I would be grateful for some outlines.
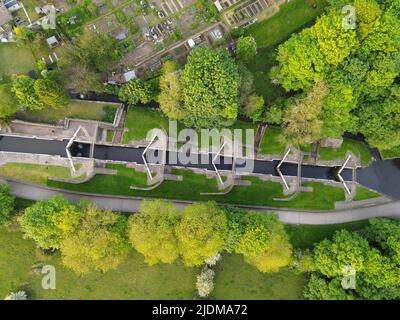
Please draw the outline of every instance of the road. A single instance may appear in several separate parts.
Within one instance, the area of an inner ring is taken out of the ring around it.
[[[326,211],[322,212],[310,211],[292,210],[255,206],[239,206],[241,207],[267,213],[276,212],[283,223],[292,224],[318,225],[342,223],[367,219],[373,217],[385,217],[400,218],[400,201],[393,201],[393,202],[354,209],[349,209],[337,211]],[[9,179],[6,180],[10,186],[13,194],[18,197],[34,200],[39,200],[48,198],[57,194],[62,195],[73,202],[78,202],[83,197],[96,204],[101,208],[121,212],[137,212],[143,199],[134,197],[100,195],[74,192],[47,187],[34,185]],[[192,202],[186,201],[173,201],[174,205],[180,210]],[[0,179],[1,183],[6,179]]]

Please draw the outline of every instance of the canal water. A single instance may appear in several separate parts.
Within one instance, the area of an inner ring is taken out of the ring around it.
[[[378,160],[373,162],[369,167],[356,169],[356,178],[357,182],[364,186],[382,193],[388,196],[396,199],[400,199],[400,159],[394,160]],[[56,156],[67,157],[65,149],[69,140],[50,140],[33,138],[9,136],[4,136],[0,135],[0,151],[27,153],[46,154]],[[137,148],[117,146],[95,145],[94,152],[94,158],[101,160],[108,160],[130,162],[135,162],[139,164],[144,164],[142,154],[145,148]],[[210,170],[214,170],[212,163],[213,155],[195,155],[197,158],[197,163],[182,163],[178,154],[172,152],[167,154],[166,159],[166,164],[173,165],[180,167],[201,168]],[[245,167],[250,167],[254,173],[278,175],[276,168],[279,161],[248,160],[237,166],[236,170],[246,172]],[[335,180],[335,174],[336,168],[320,166],[302,165],[301,170],[301,176],[305,178],[311,178],[325,180]],[[90,144],[86,144],[74,143],[70,149],[73,156],[89,157]],[[288,176],[297,176],[298,172],[298,165],[290,163],[283,163],[280,169],[283,175]],[[232,159],[228,158],[220,157],[219,162],[216,166],[219,170],[232,170]],[[342,171],[342,177],[347,181],[352,181],[352,170],[346,169]],[[170,159],[176,159],[179,161],[171,163]],[[241,159],[237,159],[239,163]],[[251,165],[248,161],[252,161]]]

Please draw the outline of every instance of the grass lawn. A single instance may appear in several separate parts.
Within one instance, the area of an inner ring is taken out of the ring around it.
[[[125,127],[129,130],[123,134],[123,143],[128,143],[129,141],[133,141],[142,140],[146,138],[147,134],[150,130],[155,128],[164,129],[168,132],[169,122],[168,118],[163,115],[160,110],[143,107],[130,107],[128,110],[125,122]]]
[[[391,159],[400,158],[400,146],[384,150],[380,150],[381,157],[384,159]]]
[[[65,107],[54,109],[56,108],[46,108],[41,110],[24,112],[17,115],[19,119],[36,122],[42,122],[54,124],[65,118],[73,118],[89,120],[96,120],[100,121],[113,122],[118,105],[103,103],[96,103],[87,101],[71,100],[69,104]]]
[[[123,134],[123,143],[127,143],[130,141],[136,141],[145,139],[150,130],[155,128],[164,129],[167,133],[169,130],[169,119],[163,115],[159,109],[154,109],[146,107],[130,107],[128,111],[125,123],[125,128],[129,129]],[[239,120],[227,129],[231,130],[233,137],[234,129],[242,129],[242,141],[244,145],[246,142],[246,129],[254,130],[254,135],[256,134],[257,128],[256,124]],[[177,128],[177,134],[186,127],[182,123],[178,123]],[[201,132],[197,131],[198,138],[202,146],[205,146],[201,140]],[[214,142],[210,137],[209,143],[211,145],[219,144],[219,140]],[[237,134],[238,138],[239,134]]]
[[[363,228],[368,224],[368,220],[364,220],[360,221],[356,221],[347,223],[338,224],[322,225],[285,225],[286,232],[289,234],[290,240],[294,248],[298,248],[303,249],[307,248],[312,249],[315,243],[319,242],[326,238],[331,238],[337,230],[345,229],[350,231],[354,231],[359,230]]]
[[[224,255],[220,262],[219,261],[216,268],[215,287],[213,292],[210,298],[237,300],[235,299],[270,300],[275,300],[282,299],[287,300],[302,299],[302,293],[307,279],[304,274],[297,274],[288,270],[268,274],[259,272],[255,267],[250,265],[243,261],[243,257],[239,255]]]
[[[376,198],[381,196],[380,194],[363,187],[359,186],[357,186],[357,191],[356,195],[353,200],[355,201],[359,201],[367,199]]]
[[[27,181],[33,183],[42,185],[46,185],[48,178],[53,178],[72,179],[69,168],[64,167],[60,166],[51,166],[31,164],[15,163],[7,163],[7,164],[0,166],[0,176],[20,180]]]
[[[10,75],[20,73],[26,73],[26,72],[36,68],[36,62],[31,50],[28,46],[17,46],[16,44],[6,43],[0,43],[0,75]]]
[[[270,46],[282,41],[290,35],[311,22],[322,13],[327,5],[327,0],[291,0],[293,1],[283,4],[280,8],[279,12],[270,18],[252,25],[246,29],[246,35],[250,35],[254,36],[259,47]],[[313,3],[317,5],[316,9],[312,8]]]
[[[260,146],[259,152],[260,154],[277,155],[283,155],[284,152],[287,146],[279,141],[279,137],[282,131],[281,127],[268,126],[265,131],[264,135],[261,141]]]
[[[105,273],[96,272],[80,277],[64,267],[58,253],[46,256],[37,251],[33,240],[23,240],[21,232],[6,230],[3,226],[0,230],[0,292],[0,298],[5,297],[8,293],[22,289],[27,291],[30,299],[194,299],[196,275],[200,272],[200,268],[185,268],[180,261],[170,265],[161,265],[149,266],[145,264],[142,256],[132,249],[126,261],[118,268]],[[301,299],[303,288],[307,280],[306,276],[286,270],[277,273],[265,274],[258,272],[256,268],[247,264],[240,255],[226,254],[216,266],[215,288],[210,299]],[[344,229],[351,230],[359,230],[366,225],[367,221],[330,225],[285,225],[294,248],[312,248],[315,243],[332,236],[336,230]],[[41,285],[41,274],[34,274],[31,270],[33,265],[40,262],[55,266],[57,274],[57,290],[42,290]]]
[[[341,159],[345,160],[345,155],[348,150],[352,151],[356,156],[361,156],[361,162],[363,166],[368,165],[372,159],[372,156],[363,142],[347,138],[344,138],[342,145],[339,149],[327,148],[320,148],[319,153],[319,160],[332,160]]]
[[[212,200],[223,203],[272,206],[277,207],[300,208],[305,208],[319,210],[328,210],[334,208],[334,202],[344,200],[344,192],[341,188],[337,188],[325,185],[321,183],[305,183],[305,185],[315,187],[314,192],[307,192],[301,193],[294,199],[290,201],[274,201],[273,198],[284,198],[281,184],[276,182],[266,181],[262,181],[255,177],[248,177],[243,178],[252,182],[251,186],[235,186],[229,194],[218,196],[208,196],[202,195],[199,193],[212,192],[217,192],[217,184],[215,178],[209,179],[203,175],[195,173],[189,170],[181,169],[173,169],[173,173],[183,176],[183,181],[165,181],[158,187],[150,191],[130,190],[130,185],[141,186],[145,185],[146,179],[145,173],[135,171],[122,165],[111,164],[106,167],[118,170],[118,175],[97,175],[89,181],[81,184],[72,184],[48,180],[47,184],[52,187],[82,192],[158,198],[203,201]]]
[[[27,290],[30,299],[193,299],[195,287],[195,276],[199,272],[197,268],[185,268],[180,261],[172,265],[159,265],[150,267],[145,264],[142,255],[132,250],[127,259],[118,269],[103,273],[96,272],[80,277],[62,266],[59,254],[45,256],[36,251],[34,242],[30,240],[23,240],[21,232],[10,232],[0,228],[0,298],[3,299],[8,293],[21,289]],[[32,274],[31,267],[37,262],[42,262],[55,266],[57,278],[57,290],[42,290],[41,285],[41,275]]]
[[[12,92],[11,91],[11,84],[7,83],[3,83],[5,84],[0,84],[0,100],[1,112],[0,116],[3,117],[11,116],[12,115],[20,109],[17,107],[17,103]]]

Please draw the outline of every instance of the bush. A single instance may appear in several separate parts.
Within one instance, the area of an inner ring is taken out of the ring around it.
[[[25,291],[19,291],[17,292],[13,292],[8,295],[4,300],[27,300],[27,295]]]
[[[215,272],[211,269],[205,267],[202,271],[197,277],[196,286],[198,293],[200,297],[204,298],[210,295],[214,288],[214,280]]]

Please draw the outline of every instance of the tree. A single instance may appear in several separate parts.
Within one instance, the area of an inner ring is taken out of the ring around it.
[[[243,36],[238,39],[237,44],[237,48],[236,52],[238,59],[242,60],[244,62],[249,62],[257,53],[257,45],[255,40],[253,37],[249,36],[243,37]]]
[[[10,216],[14,208],[14,205],[15,197],[10,194],[10,189],[8,185],[6,184],[0,184],[0,226],[8,222],[10,218]]]
[[[359,130],[364,135],[371,146],[380,148],[381,149],[388,149],[400,145],[400,133],[399,129],[400,123],[400,100],[390,97],[383,100],[376,100],[376,101],[361,107],[358,113],[359,121]]]
[[[275,215],[264,215],[250,211],[245,217],[246,226],[236,249],[236,252],[243,255],[246,261],[256,267],[262,272],[275,272],[288,265],[291,260],[292,249],[287,235],[283,228],[283,224],[280,223]]]
[[[184,113],[182,105],[182,98],[180,85],[179,80],[179,73],[177,69],[177,63],[170,61],[166,61],[164,64],[162,74],[160,78],[160,89],[161,91],[158,97],[158,101],[161,109],[166,116],[171,119],[176,120],[180,120],[184,118]]]
[[[286,91],[304,89],[310,88],[314,83],[316,79],[320,78],[326,68],[326,62],[323,55],[319,49],[317,42],[311,30],[312,29],[304,29],[301,33],[292,35],[290,39],[280,46],[279,45],[277,59],[279,63],[279,67],[273,70],[273,77],[275,77]]]
[[[380,250],[384,252],[386,256],[389,256],[395,263],[400,264],[400,225],[398,221],[384,218],[374,218],[369,220],[369,224],[366,228],[365,236],[369,241],[377,244]]]
[[[370,225],[360,232],[350,232],[345,230],[337,231],[331,240],[325,239],[316,245],[313,252],[313,272],[305,291],[305,297],[311,299],[400,299],[400,283],[398,270],[399,262],[397,252],[399,245],[399,225],[397,221],[376,218],[370,220]],[[350,273],[355,285],[351,290],[344,289],[341,284]]]
[[[216,128],[220,127],[228,121],[236,119],[238,111],[238,93],[240,82],[238,68],[225,50],[220,50],[214,51],[206,47],[201,47],[192,50],[180,78],[182,91],[183,103],[185,116],[183,120],[184,124],[189,127],[204,128]]]
[[[217,207],[215,203],[210,202],[206,203],[202,203],[189,205],[183,210],[182,219],[175,229],[178,240],[178,244],[185,266],[195,266],[202,265],[205,259],[216,255],[223,245],[224,233],[226,232],[227,220],[223,211]]]
[[[149,201],[145,200],[142,203],[138,214],[132,215],[129,220],[129,239],[135,249],[145,256],[145,261],[150,265],[158,263],[172,263],[178,258],[179,254],[177,241],[174,229],[179,220],[179,214],[171,202],[160,200]]]
[[[264,120],[269,123],[274,124],[281,124],[283,120],[283,113],[282,108],[276,105],[273,105],[267,109],[266,114]]]
[[[140,102],[143,104],[149,103],[153,98],[153,94],[152,87],[149,83],[144,81],[140,79],[133,79],[127,83],[122,86],[119,92],[119,98],[124,101],[126,101],[133,106]]]
[[[264,98],[261,96],[256,95],[258,94],[252,93],[247,99],[244,109],[244,114],[248,117],[252,119],[254,121],[261,121],[264,110]]]
[[[65,92],[62,87],[59,86],[56,82],[49,79],[37,79],[34,84],[34,89],[37,96],[44,106],[55,108],[61,107],[67,105],[69,101],[69,97]]]
[[[326,63],[335,66],[339,64],[355,50],[358,44],[357,34],[355,30],[343,28],[342,21],[343,23],[343,17],[339,10],[331,9],[329,13],[320,17],[311,29],[314,36],[318,44],[319,49],[325,58]]]
[[[104,85],[107,75],[107,71],[111,68],[113,64],[119,57],[116,40],[105,33],[95,33],[87,31],[73,44],[65,44],[60,50],[60,57],[59,64],[65,87],[81,93],[86,93],[90,91],[101,92],[104,90]]]
[[[67,232],[72,232],[79,222],[80,213],[77,208],[69,203],[70,202],[61,196],[55,196],[46,200],[42,200],[27,208],[21,219],[21,227],[28,237],[36,241],[37,246],[46,249],[59,249],[61,245],[61,241]]]
[[[355,233],[351,233],[345,230],[341,230],[336,232],[332,240],[325,239],[316,245],[313,252],[316,270],[327,277],[343,276],[344,270],[347,266],[350,266],[358,272],[362,271],[365,265],[367,254],[369,250],[369,245],[367,240]]]
[[[330,281],[326,281],[325,279],[318,275],[312,274],[309,281],[306,286],[304,293],[304,297],[310,300],[352,300],[356,298],[352,295],[352,290],[345,291],[342,286],[340,279],[334,279]]]
[[[15,95],[18,102],[22,107],[32,110],[39,110],[44,107],[43,103],[37,95],[34,88],[35,80],[25,75],[19,75],[14,78],[12,86],[12,91]]]
[[[67,234],[62,241],[61,246],[61,252],[63,264],[74,271],[79,274],[85,274],[94,271],[106,272],[111,269],[115,269],[123,262],[126,257],[129,247],[123,233],[125,228],[125,217],[112,212],[100,210],[91,204],[82,209],[82,217],[79,225],[74,232]]]
[[[297,146],[311,143],[321,138],[322,122],[320,119],[320,115],[324,99],[328,92],[326,85],[318,79],[311,90],[307,93],[305,97],[301,98],[295,100],[294,104],[285,110],[283,122],[284,122],[283,137],[286,142]]]

